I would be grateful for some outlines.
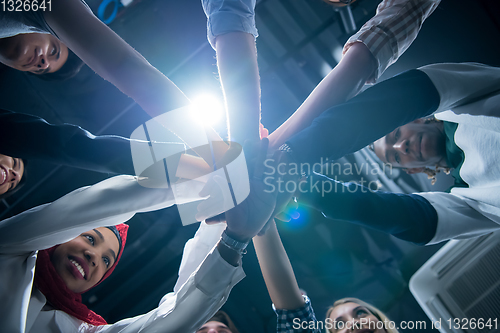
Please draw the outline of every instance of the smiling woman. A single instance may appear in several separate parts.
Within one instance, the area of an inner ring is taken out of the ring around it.
[[[81,294],[96,286],[108,277],[116,266],[123,252],[127,237],[128,225],[121,224],[116,226],[96,228],[84,233],[70,241],[39,252],[37,258],[34,284],[55,308],[60,309],[76,318],[95,325],[105,325],[107,321],[86,307],[81,301]]]
[[[25,163],[22,159],[0,154],[0,200],[3,194],[7,193],[12,191],[23,183],[23,177],[25,170]]]
[[[356,298],[344,298],[335,302],[327,311],[326,317],[330,319],[333,327],[327,331],[333,333],[339,333],[352,331],[356,331],[371,333],[398,333],[398,331],[384,313],[372,305]]]
[[[77,293],[81,293],[95,286],[103,277],[108,270],[116,263],[120,248],[119,240],[113,232],[107,228],[101,227],[82,234],[78,237],[66,243],[59,245],[52,254],[51,260],[58,274],[62,279],[70,290]]]
[[[145,314],[122,320],[113,324],[107,324],[103,319],[86,308],[80,301],[80,294],[99,283],[112,272],[123,250],[125,239],[120,225],[139,212],[151,211],[173,206],[178,198],[187,203],[200,200],[200,192],[204,184],[180,183],[178,188],[182,198],[174,196],[174,191],[141,187],[136,176],[117,176],[88,187],[78,189],[51,203],[39,206],[0,222],[0,280],[5,288],[0,288],[0,332],[34,332],[39,333],[72,332],[131,333],[144,332],[194,332],[218,311],[228,297],[231,289],[245,276],[241,266],[242,250],[235,245],[254,236],[268,220],[273,207],[259,205],[259,209],[246,205],[244,209],[257,214],[245,214],[246,219],[240,218],[228,221],[227,232],[237,239],[226,236],[201,257],[194,269],[187,274],[182,270],[173,292],[164,296],[157,308]],[[257,163],[262,163],[266,155],[267,144],[262,144]],[[262,186],[262,181],[253,180],[251,187]],[[115,225],[117,230],[103,226]]]

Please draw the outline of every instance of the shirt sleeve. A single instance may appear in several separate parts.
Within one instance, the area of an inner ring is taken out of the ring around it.
[[[360,42],[366,45],[377,61],[378,67],[374,75],[367,83],[375,83],[388,67],[396,61],[408,48],[413,42],[417,36],[424,22],[433,12],[438,6],[441,0],[384,0],[379,5],[375,16],[365,23],[358,32],[349,38],[344,47],[343,51],[344,55],[350,47],[356,42]]]
[[[256,0],[234,0],[230,1],[222,0],[202,0],[202,6],[207,18],[207,37],[212,47],[215,49],[215,40],[217,36],[231,32],[243,32],[251,34],[257,39],[258,33],[255,23],[255,12]]]
[[[159,307],[144,315],[120,321],[112,325],[100,326],[96,332],[117,333],[148,333],[156,332],[175,333],[180,332],[193,333],[217,312],[226,301],[233,286],[239,282],[245,275],[241,266],[234,267],[221,258],[217,250],[213,249],[203,261],[199,267],[175,293],[167,294],[160,303]]]
[[[0,222],[0,253],[5,254],[25,253],[48,248],[68,241],[89,230],[99,227],[114,225],[125,222],[139,212],[152,211],[168,207],[176,203],[176,200],[194,201],[200,199],[198,194],[204,184],[200,182],[199,186],[184,183],[178,184],[173,189],[147,188],[140,185],[137,178],[132,176],[116,176],[91,186],[80,188],[51,203],[39,206]],[[175,198],[173,191],[177,191]]]
[[[480,203],[474,200],[450,193],[436,192],[417,193],[417,195],[422,197],[432,204],[438,215],[438,221],[435,234],[428,244],[434,244],[451,239],[462,239],[480,236],[500,229],[500,218],[482,209],[485,204],[480,205]]]
[[[317,320],[309,298],[307,296],[303,295],[305,302],[304,306],[294,310],[278,309],[273,306],[273,308],[277,316],[277,333],[321,333],[321,330]]]
[[[20,158],[41,160],[52,163],[94,171],[106,173],[135,175],[131,152],[131,143],[147,144],[147,142],[112,135],[96,136],[78,126],[67,124],[52,125],[39,117],[21,113],[17,113],[5,110],[0,110],[0,139],[2,143],[1,153],[6,155]],[[156,143],[156,145],[172,145],[184,149],[184,143],[166,142],[164,143]]]
[[[299,186],[300,195],[299,202],[322,212],[324,216],[330,219],[342,220],[391,234],[395,237],[421,245],[428,243],[435,235],[438,222],[438,216],[432,204],[419,195],[394,193],[379,191],[372,191],[364,186],[354,183],[343,183],[319,174],[313,174],[308,178],[307,182]]]
[[[439,104],[439,95],[432,82],[426,74],[418,70],[410,70],[377,84],[346,102],[328,109],[315,119],[311,125],[295,135],[286,142],[293,151],[293,156],[298,163],[317,163],[323,158],[337,159],[362,148],[397,128],[414,120],[432,114]]]
[[[225,222],[212,225],[207,225],[203,220],[194,237],[186,242],[183,253],[181,264],[179,270],[179,276],[175,286],[174,287],[174,292],[177,292],[203,261],[208,254],[218,242],[226,226]]]
[[[424,66],[418,69],[428,76],[436,88],[440,96],[440,103],[436,112],[444,111],[453,109],[456,107],[474,102],[489,95],[500,91],[500,68],[477,63],[441,63]],[[477,113],[472,115],[499,116],[498,114],[484,114],[485,107],[477,108]],[[471,112],[474,110],[466,109]]]

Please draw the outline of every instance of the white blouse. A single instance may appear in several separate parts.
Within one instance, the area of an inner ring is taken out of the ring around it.
[[[40,291],[33,287],[33,282],[37,251],[66,242],[91,229],[125,222],[138,212],[145,212],[169,207],[175,203],[172,190],[144,188],[138,184],[136,176],[117,176],[94,185],[76,190],[51,203],[40,206],[0,222],[0,305],[0,323],[2,332],[31,332],[36,333],[63,332],[105,332],[109,333],[154,332],[193,332],[215,313],[224,304],[232,287],[245,276],[241,266],[233,267],[221,258],[217,250],[212,249],[209,255],[198,260],[201,265],[185,267],[175,288],[175,293],[168,294],[161,300],[159,307],[146,314],[120,321],[114,324],[102,326],[94,326],[73,317],[60,310],[54,310],[46,305],[46,299]],[[200,200],[198,194],[204,184],[195,188],[191,182],[189,187],[175,189],[185,202]]]

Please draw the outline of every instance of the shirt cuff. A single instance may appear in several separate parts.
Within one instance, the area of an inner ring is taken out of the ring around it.
[[[294,332],[304,332],[299,328],[303,327],[303,323],[307,323],[306,327],[310,327],[313,322],[313,326],[316,327],[317,320],[309,298],[305,294],[303,296],[305,303],[302,307],[292,310],[280,309],[276,309],[273,303],[273,308],[277,316],[277,333]],[[309,332],[319,333],[321,330],[312,330]]]
[[[215,40],[217,36],[232,32],[245,32],[251,34],[256,38],[259,35],[255,25],[255,10],[256,0],[239,0],[235,1],[219,0],[202,0],[202,5],[207,17],[207,36],[211,45],[215,50]]]
[[[215,246],[211,253],[207,256],[195,275],[195,285],[208,296],[216,295],[221,289],[228,285],[232,288],[235,285],[245,277],[245,274],[241,266],[234,267],[223,259],[220,255]]]

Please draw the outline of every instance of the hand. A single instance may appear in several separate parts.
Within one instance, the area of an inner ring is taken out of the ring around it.
[[[261,139],[266,138],[269,136],[269,131],[268,129],[264,127],[262,123],[259,123],[259,131],[260,137]]]
[[[292,199],[287,205],[284,211],[281,212],[277,214],[274,218],[281,221],[285,222],[289,222],[293,219],[297,219],[300,215],[301,214],[297,211],[298,205],[298,204],[295,198],[292,198]]]
[[[297,202],[296,197],[293,197],[286,206],[284,211],[278,213],[274,218],[275,219],[285,222],[289,222],[293,219],[300,217],[300,213],[296,211],[298,207],[298,203]],[[205,221],[208,225],[220,223],[226,223],[226,217],[224,212],[220,214],[215,216],[207,219]],[[258,235],[260,236],[264,235],[273,219],[271,219],[261,230]]]
[[[288,153],[281,151],[276,151],[273,156],[273,162],[275,170],[282,164],[286,164],[286,172],[269,176],[271,177],[275,185],[276,199],[275,209],[272,214],[272,217],[275,217],[281,220],[283,218],[288,219],[282,213],[287,207],[287,206],[295,194],[296,193],[287,191],[288,186],[286,184],[290,182],[295,182],[297,186],[301,175],[293,173],[289,166],[294,162]],[[269,226],[272,221],[272,219],[266,223],[262,229],[258,234],[260,236],[264,235]],[[293,187],[298,189],[298,186]]]
[[[277,192],[271,192],[263,180],[265,167],[264,163],[266,156],[268,144],[268,139],[263,139],[257,145],[245,144],[245,151],[254,150],[250,155],[250,160],[248,164],[249,168],[250,195],[237,206],[229,210],[225,213],[226,221],[228,226],[226,231],[230,237],[243,242],[248,241],[260,231],[265,223],[269,220],[274,209]],[[222,190],[227,185],[225,179],[219,176],[213,176],[200,193],[201,197],[209,195],[211,197],[198,205],[198,210],[197,219],[205,219],[218,214],[207,214],[207,212],[214,212],[226,203],[233,198],[228,198],[220,193],[228,193]]]

